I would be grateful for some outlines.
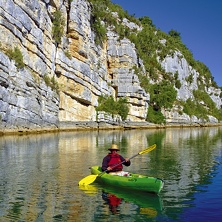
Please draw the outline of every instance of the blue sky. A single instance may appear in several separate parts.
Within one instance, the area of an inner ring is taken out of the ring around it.
[[[154,25],[161,30],[167,33],[172,29],[180,33],[182,41],[192,53],[195,60],[198,60],[206,65],[209,69],[214,79],[218,86],[222,86],[222,0],[110,0],[114,3],[119,5],[132,16],[133,14],[136,18],[144,16],[148,16],[152,20]]]

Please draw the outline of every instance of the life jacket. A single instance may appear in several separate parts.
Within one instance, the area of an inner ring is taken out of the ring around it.
[[[108,167],[112,167],[120,163],[121,163],[121,162],[120,155],[118,154],[108,154],[109,157],[110,155],[110,161],[108,163]],[[121,164],[117,166],[111,171],[122,171],[123,167],[122,164]]]

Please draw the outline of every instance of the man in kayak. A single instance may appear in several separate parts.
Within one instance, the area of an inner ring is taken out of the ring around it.
[[[102,170],[104,171],[108,171],[106,172],[109,173],[122,176],[127,176],[130,174],[127,172],[122,171],[123,167],[123,165],[128,166],[130,166],[131,163],[129,159],[128,158],[124,158],[116,152],[119,151],[118,147],[116,144],[112,144],[111,148],[107,149],[111,152],[108,155],[103,158],[102,166]]]

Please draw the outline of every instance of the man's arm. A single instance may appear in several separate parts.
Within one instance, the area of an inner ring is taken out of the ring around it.
[[[104,158],[102,164],[102,171],[103,171],[107,170],[109,159],[109,157],[107,156],[105,157]]]
[[[132,165],[131,164],[131,161],[127,158],[122,158],[124,157],[120,156],[121,162],[125,161],[123,164],[123,165],[128,166]]]

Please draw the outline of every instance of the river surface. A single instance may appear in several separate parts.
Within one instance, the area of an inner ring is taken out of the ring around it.
[[[0,221],[8,222],[15,221],[23,222],[30,221],[46,222],[63,221],[88,222],[117,222],[164,221],[168,222],[175,221],[190,222],[221,221],[222,213],[222,127],[210,127],[208,128],[185,128],[114,131],[84,131],[40,134],[36,135],[8,136],[0,137]],[[95,183],[83,188],[78,186],[79,181],[90,174],[90,166],[101,165],[102,158],[108,153],[108,149],[112,143],[116,143],[120,149],[119,153],[126,157],[130,157],[145,149],[151,145],[156,144],[157,148],[147,154],[139,155],[131,160],[131,166],[123,169],[132,172],[162,178],[166,184],[159,195],[155,195],[111,188],[107,188]]]

